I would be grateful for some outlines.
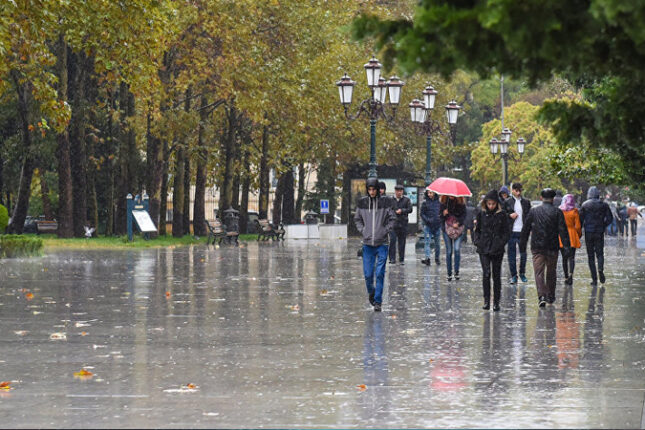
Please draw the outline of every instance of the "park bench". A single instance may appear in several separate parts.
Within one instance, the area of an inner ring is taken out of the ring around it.
[[[212,225],[206,219],[205,223],[209,232],[207,240],[206,245],[212,244],[215,245],[216,240],[220,245],[224,238],[227,238],[226,226],[222,224],[219,220],[215,220]]]
[[[52,233],[56,233],[58,228],[58,224],[57,221],[39,220],[36,223],[37,230],[37,234]]]
[[[259,220],[257,218],[255,221],[257,227],[258,233],[258,241],[262,240],[265,241],[270,238],[273,240],[284,240],[285,230],[282,224],[280,223],[277,228],[271,223],[266,219]]]

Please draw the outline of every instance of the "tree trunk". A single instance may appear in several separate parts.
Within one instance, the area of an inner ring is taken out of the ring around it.
[[[4,161],[3,161],[1,153],[0,154],[0,205],[2,205],[6,207],[4,200],[3,191],[4,186],[3,181],[3,165]]]
[[[285,178],[284,174],[279,177],[275,192],[273,203],[273,224],[276,225],[282,222],[282,211],[283,197],[285,186]]]
[[[53,220],[54,218],[51,202],[49,195],[49,188],[47,184],[44,172],[41,167],[38,171],[40,181],[41,195],[42,202],[43,208],[43,212],[46,220]]]
[[[109,150],[109,155],[106,161],[107,169],[107,191],[106,208],[107,214],[105,236],[112,236],[114,233],[114,217],[115,213],[114,190],[114,178],[115,162],[113,154],[116,152],[116,148],[114,144],[115,140],[114,126],[112,120],[112,111],[116,110],[116,103],[113,92],[108,89],[107,98],[107,142]]]
[[[249,148],[251,144],[250,140],[251,132],[250,128],[247,128],[243,134],[244,144],[243,142],[244,148],[242,160],[242,178],[242,186],[240,210],[240,219],[239,223],[240,229],[240,233],[244,234],[248,233],[248,214],[249,196],[251,180],[250,165],[250,155]]]
[[[98,232],[99,222],[99,211],[96,184],[98,173],[97,164],[95,160],[99,158],[97,153],[99,138],[94,131],[88,136],[87,143],[87,159],[86,163],[87,169],[87,218],[91,227],[95,228]],[[92,74],[93,68],[93,57],[88,63],[88,68],[86,82],[87,86],[86,95],[88,106],[96,104],[98,97],[98,85]],[[99,127],[96,115],[96,111],[88,108],[86,116],[89,124],[96,124],[95,130]]]
[[[184,186],[185,182],[185,162],[186,158],[185,153],[185,146],[188,142],[181,142],[176,154],[175,170],[173,184],[173,216],[172,233],[173,237],[182,237],[184,234],[184,228],[183,224],[184,218],[184,194],[186,191]],[[185,103],[184,108],[187,113],[190,109],[191,90],[189,87],[185,93]]]
[[[185,235],[190,234],[190,201],[191,181],[190,152],[187,147],[184,152],[184,197],[183,210],[184,208],[182,226],[183,224],[183,234]]]
[[[28,83],[21,83],[18,72],[12,71],[11,73],[16,87],[18,99],[18,109],[22,134],[24,159],[22,165],[18,194],[9,230],[18,234],[22,234],[23,229],[28,210],[34,166],[33,158],[30,154],[32,143],[32,137],[29,129],[30,121],[30,89]]]
[[[159,234],[164,236],[168,233],[166,229],[167,223],[167,204],[168,192],[169,152],[169,147],[167,141],[163,139],[162,148],[162,178],[160,194],[159,224]]]
[[[198,136],[196,158],[197,156],[195,193],[193,211],[193,231],[195,236],[206,236],[207,232],[205,221],[205,195],[207,178],[206,175],[206,169],[208,158],[208,152],[205,141],[205,125],[208,118],[208,112],[206,108],[208,105],[207,97],[202,95],[200,107],[200,120],[198,132]]]
[[[282,175],[283,185],[282,196],[282,222],[285,224],[295,224],[296,221],[294,211],[295,207],[294,194],[294,173],[291,167]]]
[[[329,181],[326,182],[327,188],[325,192],[329,198],[329,214],[323,217],[326,221],[326,224],[334,224],[334,217],[337,206],[336,192],[335,188],[336,182],[336,168],[337,164],[336,161],[337,157],[333,155],[333,157],[329,159],[327,164],[329,171]]]
[[[269,141],[269,134],[268,125],[263,126],[260,166],[259,197],[259,219],[268,219],[269,188],[269,168],[268,163]]]
[[[63,238],[69,238],[73,236],[73,202],[69,131],[67,126],[64,131],[57,135],[57,146],[56,153],[58,164],[57,173],[58,171],[58,225],[57,236]],[[68,96],[68,57],[67,53],[68,47],[61,33],[58,43],[58,60],[57,64],[58,84],[58,95],[61,101],[67,102]]]
[[[237,111],[233,103],[226,109],[227,115],[227,126],[226,135],[224,139],[224,168],[222,184],[220,194],[219,208],[220,216],[221,218],[223,211],[231,207],[233,187],[233,176],[234,166],[235,144],[237,128]]]
[[[184,149],[180,148],[176,153],[175,170],[173,181],[173,209],[172,232],[173,237],[183,237],[183,215],[184,193]]]
[[[72,86],[70,90],[72,102],[72,116],[70,126],[70,132],[71,150],[70,157],[72,173],[73,207],[73,225],[74,237],[84,237],[84,227],[87,223],[87,158],[85,137],[87,122],[87,113],[85,96],[86,64],[87,60],[84,53],[70,55],[73,72]]]
[[[341,202],[341,223],[345,224],[349,224],[351,213],[350,214],[351,208],[351,171],[349,167],[345,165],[345,169],[343,173],[343,182]]]
[[[146,191],[149,197],[149,214],[154,224],[160,229],[159,217],[160,205],[160,190],[162,179],[161,140],[157,137],[153,136],[151,130],[151,113],[149,112],[147,116],[147,128],[146,137],[147,141],[146,154]],[[162,105],[162,111],[165,110]],[[153,234],[152,237],[157,236]]]
[[[121,120],[119,126],[118,175],[117,179],[116,204],[116,210],[115,231],[117,235],[125,235],[127,232],[127,203],[126,198],[130,191],[130,186],[129,179],[130,175],[129,171],[128,132],[128,125],[126,121],[129,115],[128,102],[128,95],[129,91],[128,86],[125,82],[121,82],[119,90],[119,109],[121,112]]]
[[[298,166],[298,193],[295,206],[295,223],[301,223],[302,219],[302,210],[306,189],[305,187],[306,173],[303,161]]]

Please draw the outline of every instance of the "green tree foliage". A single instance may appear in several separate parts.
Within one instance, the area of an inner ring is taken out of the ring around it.
[[[645,179],[645,97],[643,90],[645,84],[645,3],[626,0],[579,0],[571,1],[543,0],[511,1],[471,0],[457,2],[450,0],[425,0],[420,2],[412,19],[383,20],[373,16],[364,16],[356,21],[354,29],[359,37],[375,37],[378,46],[384,48],[390,60],[396,58],[402,68],[409,71],[420,70],[437,72],[448,78],[457,69],[473,70],[483,76],[501,72],[518,78],[526,77],[531,85],[551,79],[554,74],[562,74],[582,90],[582,99],[548,101],[539,117],[550,125],[556,138],[562,142],[577,142],[602,150],[609,150],[620,156],[627,173],[635,182],[643,183]]]
[[[9,218],[8,212],[6,207],[2,205],[0,205],[0,234],[3,234],[8,224]]]

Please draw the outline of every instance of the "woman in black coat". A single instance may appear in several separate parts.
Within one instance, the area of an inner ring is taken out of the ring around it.
[[[494,302],[493,311],[500,311],[501,287],[501,267],[506,243],[510,238],[510,230],[508,226],[507,215],[502,209],[497,192],[492,189],[485,197],[481,204],[481,209],[477,214],[477,220],[474,231],[474,244],[479,254],[483,273],[483,289],[484,303],[483,310],[490,310],[490,289],[491,267],[492,267]]]

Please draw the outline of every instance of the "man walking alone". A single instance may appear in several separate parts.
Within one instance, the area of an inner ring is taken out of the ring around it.
[[[518,276],[516,262],[516,253],[517,247],[519,247],[520,255],[519,276],[523,283],[528,281],[525,275],[527,256],[526,246],[520,246],[520,240],[523,224],[531,209],[530,201],[522,197],[522,186],[519,182],[512,185],[512,196],[502,203],[502,208],[508,215],[510,224],[511,236],[508,242],[508,261],[511,278],[511,284],[516,284],[518,281]]]
[[[404,259],[406,240],[408,229],[408,214],[412,212],[412,205],[410,199],[403,195],[404,191],[404,186],[397,184],[395,187],[395,196],[391,199],[396,218],[394,228],[390,234],[389,260],[392,265],[396,262],[396,253],[398,247],[399,261],[402,266],[404,263]]]
[[[559,237],[563,245],[564,254],[568,255],[570,247],[569,235],[564,216],[561,210],[553,205],[553,200],[556,194],[554,190],[549,187],[541,191],[542,205],[531,209],[522,228],[520,245],[525,247],[531,234],[531,247],[535,279],[538,295],[539,307],[544,307],[547,302],[551,304],[555,302],[555,293],[557,277],[557,264],[560,245]]]
[[[366,185],[368,195],[359,200],[354,220],[358,231],[362,234],[363,242],[363,268],[369,302],[374,307],[374,311],[380,312],[382,308],[382,297],[386,263],[388,254],[388,235],[392,231],[396,217],[392,209],[392,199],[380,197],[378,186],[378,180],[374,178],[367,178]]]
[[[608,204],[600,200],[600,194],[598,188],[594,186],[589,188],[587,195],[588,200],[584,202],[580,210],[580,221],[585,233],[585,240],[590,271],[592,280],[591,285],[596,286],[598,281],[605,284],[604,265],[604,234],[606,227],[610,225],[612,221],[612,215]],[[596,268],[596,259],[597,261],[597,271]]]

